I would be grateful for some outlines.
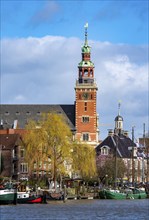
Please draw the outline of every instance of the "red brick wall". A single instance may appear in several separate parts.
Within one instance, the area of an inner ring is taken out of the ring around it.
[[[92,141],[96,141],[96,89],[89,90],[81,89],[76,90],[76,125],[77,133],[76,135],[79,140],[81,138],[81,134],[82,132],[86,132],[90,133],[90,140]],[[89,122],[85,123],[82,120],[82,116],[89,116]],[[85,92],[86,92],[89,94],[89,98],[86,100],[84,100],[82,94]],[[85,102],[87,103],[86,108],[87,106],[87,110],[85,112]]]

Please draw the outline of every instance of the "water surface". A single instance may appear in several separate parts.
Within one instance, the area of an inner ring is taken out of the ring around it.
[[[114,220],[134,220],[132,219],[139,220],[149,220],[149,199],[143,199],[141,200],[69,200],[64,203],[61,201],[52,201],[48,204],[26,204],[10,205],[0,206],[0,220],[28,220],[26,219],[35,220],[94,220],[98,219],[103,220],[101,219]]]

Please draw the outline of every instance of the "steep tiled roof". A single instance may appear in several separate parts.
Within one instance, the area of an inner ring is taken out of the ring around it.
[[[123,135],[118,136],[116,135],[112,135],[114,136],[109,136],[102,142],[96,147],[96,151],[97,153],[100,152],[101,148],[101,147],[105,145],[109,147],[114,154],[116,147],[117,144],[117,155],[120,157],[125,158],[129,158],[131,157],[131,153],[129,149],[128,151],[128,147],[132,146],[136,146],[130,138]]]
[[[28,120],[31,119],[35,120],[39,120],[41,113],[46,113],[51,112],[59,114],[62,114],[64,117],[71,130],[74,130],[75,128],[75,106],[73,105],[41,105],[36,104],[34,105],[3,105],[5,104],[1,105],[1,125],[3,122],[3,127],[6,128],[10,128],[13,126],[14,122],[14,120],[17,120],[18,122],[18,127],[20,128],[24,128],[27,123]]]
[[[8,150],[9,149],[10,149],[16,145],[18,145],[20,140],[20,135],[18,134],[0,134],[0,144],[3,148]]]

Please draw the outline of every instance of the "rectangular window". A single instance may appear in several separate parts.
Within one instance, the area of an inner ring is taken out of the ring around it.
[[[12,165],[12,172],[13,174],[15,169],[14,168],[14,162]]]
[[[20,166],[20,172],[23,173],[28,173],[28,163],[21,163]]]
[[[85,102],[84,105],[84,111],[87,111],[87,102]]]
[[[89,139],[89,134],[88,133],[84,133],[83,136],[83,141],[88,141]]]
[[[21,149],[20,152],[21,159],[22,158],[24,157],[24,149]]]
[[[88,123],[89,121],[89,117],[87,116],[83,116],[82,119],[83,124],[84,123]]]

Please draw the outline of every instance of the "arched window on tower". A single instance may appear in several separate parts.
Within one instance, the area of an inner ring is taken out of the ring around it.
[[[91,78],[93,75],[93,70],[91,68],[90,73]]]
[[[86,68],[84,71],[84,76],[88,76],[88,70]]]
[[[82,77],[82,69],[79,73],[79,77]]]

